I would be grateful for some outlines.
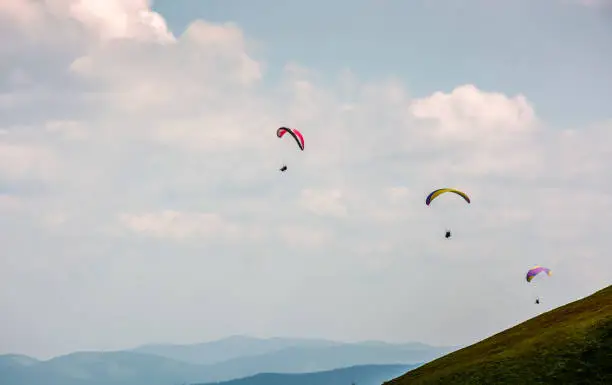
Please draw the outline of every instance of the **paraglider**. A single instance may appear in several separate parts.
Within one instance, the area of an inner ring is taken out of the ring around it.
[[[551,270],[545,267],[544,267],[537,265],[532,268],[527,272],[526,277],[527,282],[531,282],[537,275],[543,272],[544,272],[549,276],[553,275],[552,274]]]
[[[278,138],[283,138],[285,134],[289,134],[295,141],[301,151],[304,151],[304,137],[299,130],[286,127],[281,127],[277,129],[276,134]],[[284,173],[287,169],[287,166],[283,164],[279,170]]]
[[[432,191],[429,195],[428,195],[425,202],[429,206],[434,199],[443,194],[448,192],[452,192],[464,198],[464,199],[468,204],[471,203],[469,196],[465,193],[459,190],[452,188],[443,188]]]
[[[289,133],[294,139],[297,143],[299,147],[303,152],[304,148],[304,139],[302,134],[297,129],[293,129],[285,127],[281,127],[279,128],[278,128],[276,133],[278,138],[282,138],[286,133]]]
[[[445,193],[450,192],[454,193],[460,196],[469,204],[471,203],[471,199],[469,197],[466,193],[456,189],[452,188],[441,188],[433,191],[426,197],[425,202],[427,206],[430,206],[434,199]],[[445,233],[445,238],[449,240],[452,235],[451,232],[448,228]]]
[[[526,281],[530,283],[537,275],[543,272],[546,273],[547,276],[551,276],[552,273],[550,269],[537,265],[527,271],[526,277]],[[537,296],[535,302],[535,304],[540,304],[540,300],[539,296]]]

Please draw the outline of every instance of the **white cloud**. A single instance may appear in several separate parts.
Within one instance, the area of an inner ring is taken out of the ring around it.
[[[407,198],[410,194],[410,189],[406,187],[401,186],[399,187],[391,187],[386,189],[386,194],[390,200],[394,203]]]
[[[0,212],[4,212],[17,210],[21,209],[23,204],[22,200],[19,196],[15,196],[7,194],[0,194]]]
[[[204,321],[212,336],[242,332],[299,334],[293,323],[280,323],[311,305],[313,325],[350,324],[350,320],[332,299],[355,306],[379,303],[389,318],[361,314],[364,327],[351,331],[338,327],[336,338],[361,339],[377,338],[420,339],[437,343],[467,342],[458,335],[484,336],[482,323],[457,323],[471,317],[448,292],[474,296],[483,301],[479,319],[495,314],[498,325],[528,315],[528,310],[498,309],[499,300],[521,303],[523,270],[535,261],[573,274],[566,280],[553,280],[556,305],[579,292],[585,294],[610,278],[611,265],[604,251],[611,246],[604,232],[610,220],[610,123],[559,131],[540,119],[526,95],[506,95],[467,84],[414,99],[399,79],[361,82],[357,73],[343,72],[334,83],[326,83],[317,72],[290,62],[276,84],[237,25],[195,21],[181,36],[173,36],[145,1],[62,1],[48,2],[13,1],[0,3],[0,59],[7,65],[1,69],[0,115],[0,240],[6,253],[0,260],[0,286],[18,290],[19,298],[0,297],[12,330],[22,324],[38,331],[39,338],[31,353],[48,346],[54,353],[84,346],[122,346],[162,339],[199,339]],[[471,206],[448,199],[432,208],[424,204],[425,195],[436,187],[459,187],[474,197]],[[96,315],[87,320],[55,311],[47,319],[16,310],[65,306],[65,300]],[[298,127],[306,137],[306,150],[302,152],[274,135],[277,126]],[[167,306],[135,311],[125,292],[156,302],[162,293]],[[69,346],[51,339],[71,340],[60,329],[98,330]],[[132,315],[121,334],[107,325],[118,314]],[[400,302],[403,308],[432,307],[428,317],[393,311]],[[167,314],[187,313],[193,328],[177,327]],[[155,333],[141,329],[142,318],[168,322]],[[250,314],[231,324],[210,314]],[[430,318],[456,326],[441,333],[431,326]],[[22,351],[25,342],[12,339],[5,349]],[[445,241],[442,230],[452,223],[455,239]],[[268,306],[271,316],[254,317],[257,306]],[[447,304],[457,302],[452,313],[430,303]],[[282,292],[282,305],[264,299]],[[290,168],[284,174],[277,169],[285,160]],[[323,326],[308,332],[325,334],[330,331]],[[589,256],[589,268],[584,268],[581,255]],[[283,308],[277,318],[271,303]]]
[[[86,138],[87,134],[87,128],[81,122],[75,121],[58,121],[50,120],[45,123],[45,127],[47,131],[53,134],[57,134],[62,136],[70,140],[81,140]]]
[[[150,1],[144,0],[81,0],[77,1],[64,1],[68,6],[69,15],[85,25],[95,30],[102,39],[128,38],[148,41],[153,40],[161,42],[169,42],[174,41],[174,36],[169,32],[165,21],[162,16],[150,9]]]
[[[47,0],[37,1],[13,0],[0,3],[0,17],[13,23],[19,28],[19,32],[24,33],[31,38],[47,40],[50,36],[61,31],[49,31],[45,28],[55,26],[65,28],[62,33],[72,29],[73,33],[84,30],[101,41],[107,41],[111,39],[137,39],[143,41],[169,42],[175,40],[168,28],[162,16],[150,10],[150,2],[146,0]]]
[[[119,218],[121,223],[129,229],[135,232],[156,237],[181,239],[194,237],[209,238],[230,237],[238,241],[242,234],[239,227],[225,220],[215,213],[187,213],[170,210],[164,210],[156,213],[134,214],[121,214]]]
[[[318,215],[337,217],[343,217],[347,215],[347,208],[343,202],[343,194],[341,190],[337,189],[322,190],[318,189],[304,189],[301,194],[301,202],[304,208]]]
[[[65,224],[68,219],[66,214],[64,213],[58,212],[54,212],[48,214],[44,216],[42,220],[43,224],[44,224],[50,227],[57,227],[62,225]]]
[[[43,17],[42,13],[43,9],[39,3],[30,1],[4,1],[0,3],[0,16],[6,20],[12,20],[24,26],[29,26],[36,25]]]
[[[278,229],[278,233],[283,240],[292,247],[309,248],[317,248],[319,249],[333,240],[333,235],[323,229],[313,228],[297,225],[283,225]]]
[[[469,84],[457,87],[449,93],[437,92],[430,96],[413,102],[410,107],[411,114],[419,119],[429,119],[435,122],[434,133],[438,138],[469,141],[492,139],[507,139],[509,134],[521,133],[532,129],[535,123],[535,112],[523,94],[511,98],[501,93],[495,92],[484,92],[473,85]]]
[[[58,166],[57,161],[53,152],[44,146],[38,145],[19,144],[0,141],[0,176],[11,180],[32,179],[50,180],[56,174]]]

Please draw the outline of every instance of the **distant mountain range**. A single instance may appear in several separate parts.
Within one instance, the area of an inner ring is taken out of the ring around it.
[[[434,347],[418,343],[402,344],[392,344],[374,341],[355,343],[347,343],[323,340],[278,338],[264,339],[241,336],[236,336],[206,343],[187,345],[149,345],[126,351],[108,352],[78,352],[43,361],[20,355],[0,355],[0,378],[3,385],[173,385],[224,381],[256,375],[262,373],[309,373],[364,365],[391,364],[414,365],[430,361],[456,349],[455,347]]]
[[[380,385],[384,382],[399,376],[417,367],[419,365],[364,365],[319,372],[299,374],[295,374],[263,373],[248,377],[234,380],[204,384],[198,385],[353,385]]]
[[[262,355],[279,351],[283,349],[292,347],[309,348],[322,348],[342,345],[342,343],[328,340],[318,339],[276,338],[271,338],[263,339],[246,336],[233,336],[222,339],[203,343],[185,345],[167,344],[145,345],[132,350],[135,352],[151,354],[197,364],[214,364],[246,356]]]

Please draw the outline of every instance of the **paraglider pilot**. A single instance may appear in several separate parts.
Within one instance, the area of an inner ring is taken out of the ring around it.
[[[446,230],[445,237],[445,238],[449,239],[451,236],[451,232],[450,230]]]
[[[279,169],[281,172],[285,172],[287,170],[287,166],[285,165],[284,165]]]
[[[539,304],[540,302],[539,298],[537,298],[535,302],[535,304]]]

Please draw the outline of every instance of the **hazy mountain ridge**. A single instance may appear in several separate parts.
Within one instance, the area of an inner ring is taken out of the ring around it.
[[[78,352],[58,357],[32,365],[8,368],[1,364],[0,377],[3,385],[92,385],[129,385],[144,384],[157,385],[172,384],[198,381],[202,378],[207,378],[207,367],[186,363],[152,355],[119,351],[117,352]],[[5,356],[0,356],[0,362],[4,361]]]
[[[247,356],[255,356],[274,352],[285,348],[297,346],[302,347],[322,347],[337,346],[344,343],[340,342],[320,339],[284,338],[278,337],[263,339],[247,336],[232,336],[222,339],[208,342],[193,344],[154,344],[146,345],[133,349],[132,351],[151,354],[183,361],[200,364],[212,364]]]
[[[419,364],[440,356],[454,348],[434,347],[418,344],[394,344],[372,341],[361,343],[348,343],[320,340],[272,338],[262,339],[237,336],[201,344],[181,345],[149,345],[130,350],[110,352],[77,352],[42,361],[24,356],[10,355],[0,356],[0,377],[3,385],[112,385],[169,385],[223,381],[251,376],[261,373],[307,373],[368,364]],[[195,362],[216,362],[209,365]],[[202,351],[202,357],[196,356],[198,351]],[[215,351],[219,352],[218,356],[213,355]]]
[[[393,378],[419,366],[417,365],[391,365],[362,365],[317,372],[298,374],[262,373],[249,377],[227,381],[203,384],[195,384],[198,385],[303,385],[346,385],[350,384],[367,385],[379,385],[383,382]]]
[[[13,354],[9,354],[5,355],[0,355],[0,368],[5,367],[17,366],[19,367],[32,365],[40,363],[38,359],[30,357],[25,355]]]
[[[370,344],[365,346],[360,343],[349,343],[328,347],[289,347],[262,355],[240,357],[217,364],[214,366],[223,373],[236,370],[244,377],[263,372],[282,373],[314,372],[358,365],[401,363],[411,363],[426,362],[444,355],[452,349],[446,348],[415,349],[408,345],[395,345],[382,343],[374,345]]]

